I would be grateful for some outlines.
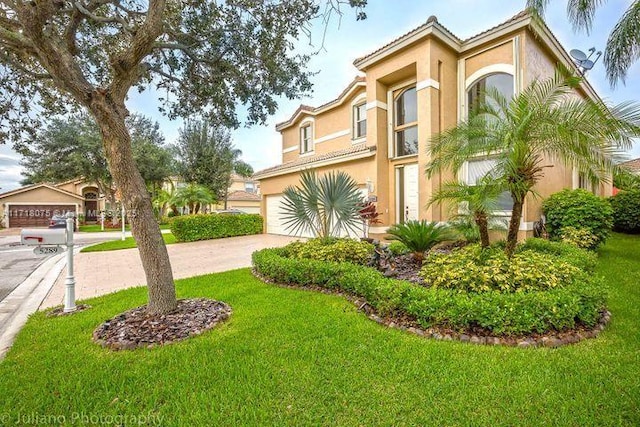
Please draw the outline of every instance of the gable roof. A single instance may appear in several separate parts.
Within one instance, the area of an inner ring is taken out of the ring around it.
[[[310,157],[302,157],[286,163],[258,171],[253,176],[254,180],[258,180],[274,176],[281,175],[302,170],[306,168],[320,166],[358,159],[373,156],[376,150],[376,146],[367,146],[360,144],[348,148]]]
[[[235,191],[229,194],[227,198],[228,201],[258,201],[258,203],[261,199],[261,196],[258,195],[254,193],[250,193],[245,191],[239,190],[240,191]]]
[[[35,190],[39,188],[46,188],[50,190],[64,194],[84,201],[84,198],[77,194],[58,188],[57,187],[47,183],[39,183],[23,187],[0,194],[0,199],[4,198],[18,194]]]
[[[366,78],[363,76],[356,76],[349,84],[335,99],[319,106],[320,107],[314,107],[302,104],[300,105],[289,119],[280,123],[276,124],[276,130],[279,131],[292,125],[303,112],[309,115],[314,116],[331,107],[337,106],[342,104],[355,88],[366,85]]]

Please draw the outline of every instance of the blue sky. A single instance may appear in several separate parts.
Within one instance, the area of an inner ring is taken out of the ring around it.
[[[232,131],[234,143],[243,153],[243,158],[257,170],[278,164],[281,159],[281,142],[279,134],[275,130],[275,124],[289,118],[299,104],[320,105],[335,98],[358,73],[352,64],[355,59],[372,51],[425,22],[430,15],[436,15],[439,22],[459,37],[464,39],[509,19],[524,8],[525,1],[466,0],[369,0],[366,10],[368,18],[363,21],[356,21],[352,10],[345,8],[341,20],[335,15],[328,28],[323,50],[310,61],[309,68],[318,73],[313,77],[314,91],[309,96],[295,101],[282,100],[279,104],[278,112],[263,125]],[[583,32],[575,33],[566,17],[566,1],[551,0],[544,18],[547,24],[567,51],[575,48],[587,51],[591,46],[603,51],[610,30],[630,4],[632,0],[610,0],[597,11],[593,32],[589,35]],[[613,103],[631,100],[640,102],[640,63],[636,63],[630,71],[625,85],[619,84],[615,90],[611,89],[606,79],[602,63],[600,60],[587,77],[601,97]],[[133,89],[128,104],[129,109],[151,117],[159,122],[167,142],[175,142],[182,121],[169,121],[158,112],[158,104],[152,90],[139,94]],[[7,145],[0,145],[0,192],[8,191],[19,186],[20,175],[19,158]],[[316,51],[321,43],[323,27],[319,21],[314,27],[311,39],[300,39],[299,50],[306,52]],[[640,142],[629,153],[630,157],[640,157]]]

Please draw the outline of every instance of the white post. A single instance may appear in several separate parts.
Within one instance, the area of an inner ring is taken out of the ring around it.
[[[121,202],[121,215],[122,229],[122,233],[121,240],[124,241],[125,239],[125,211],[124,204],[125,203]]]
[[[73,239],[75,226],[74,215],[72,212],[68,212],[66,222],[66,235],[67,257],[67,275],[65,279],[65,289],[64,308],[64,312],[72,312],[76,310],[75,299],[75,281],[73,267],[73,257],[74,243]]]
[[[104,223],[105,215],[103,210],[101,213],[101,231],[104,231]]]

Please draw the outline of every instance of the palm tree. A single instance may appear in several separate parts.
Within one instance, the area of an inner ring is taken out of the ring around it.
[[[640,4],[639,0],[633,0],[609,35],[604,55],[604,63],[609,81],[612,87],[616,86],[618,79],[624,83],[628,70],[640,57]],[[588,35],[591,30],[594,16],[598,7],[604,2],[600,0],[569,0],[567,6],[567,12],[575,30],[586,30]],[[527,0],[527,7],[531,8],[536,15],[542,15],[549,0]]]
[[[332,171],[319,177],[313,170],[306,170],[301,173],[300,187],[288,186],[283,193],[284,199],[282,205],[285,226],[295,234],[306,232],[310,232],[316,237],[324,238],[333,236],[338,237],[344,232],[358,233],[361,220],[358,212],[361,208],[362,194],[356,182],[347,173],[340,171]]]
[[[215,198],[208,189],[200,185],[191,183],[184,187],[177,189],[170,203],[178,206],[185,207],[185,206],[189,208],[189,212],[193,214],[197,214],[203,205],[208,205],[214,202]]]
[[[428,175],[447,168],[457,171],[469,159],[483,156],[493,158],[496,164],[490,175],[512,195],[513,207],[507,235],[506,254],[511,257],[515,249],[524,200],[541,178],[550,161],[558,160],[575,167],[594,183],[610,180],[611,172],[615,169],[625,150],[632,146],[632,138],[640,135],[640,105],[627,102],[608,108],[604,103],[577,97],[574,89],[580,79],[557,72],[555,76],[541,81],[535,81],[509,101],[492,87],[488,89],[484,101],[473,107],[468,119],[454,127],[435,136],[430,143],[431,162],[427,167]]]
[[[495,215],[493,214],[498,208],[498,200],[505,189],[495,181],[487,177],[476,185],[471,185],[458,181],[444,183],[440,189],[432,195],[429,205],[449,200],[454,202],[453,208],[455,212],[451,218],[453,221],[470,219],[478,228],[481,245],[482,249],[490,247],[489,232]]]
[[[166,216],[168,208],[171,204],[175,194],[175,189],[172,184],[170,191],[163,188],[161,188],[156,192],[156,196],[152,201],[153,207],[158,210],[158,214],[160,219]]]
[[[429,250],[437,244],[449,240],[455,240],[455,235],[449,226],[424,220],[409,220],[404,223],[392,225],[387,231],[389,234],[386,239],[399,241],[405,245],[412,253],[415,260],[419,262],[423,261],[425,252]]]

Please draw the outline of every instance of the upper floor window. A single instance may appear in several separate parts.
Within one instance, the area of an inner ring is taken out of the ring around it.
[[[412,87],[401,92],[394,102],[394,132],[395,154],[396,157],[417,154],[418,150],[417,113],[417,97],[416,88]]]
[[[367,120],[366,113],[366,104],[364,103],[353,106],[353,139],[361,138],[366,136],[366,124]]]
[[[305,153],[313,151],[312,130],[311,124],[308,124],[300,128],[300,154]]]
[[[467,172],[466,183],[469,185],[476,185],[485,177],[490,174],[497,164],[497,160],[495,159],[484,157],[470,159],[467,163]],[[497,211],[511,211],[513,207],[513,200],[509,192],[507,191],[501,193],[497,201]]]
[[[514,96],[514,79],[512,75],[505,73],[495,73],[484,77],[473,84],[468,91],[468,107],[469,111],[475,107],[485,102],[493,103],[490,97],[487,101],[486,93],[489,88],[496,90],[504,97],[509,100]]]
[[[246,192],[253,193],[255,192],[255,183],[253,182],[245,182],[244,184]]]

